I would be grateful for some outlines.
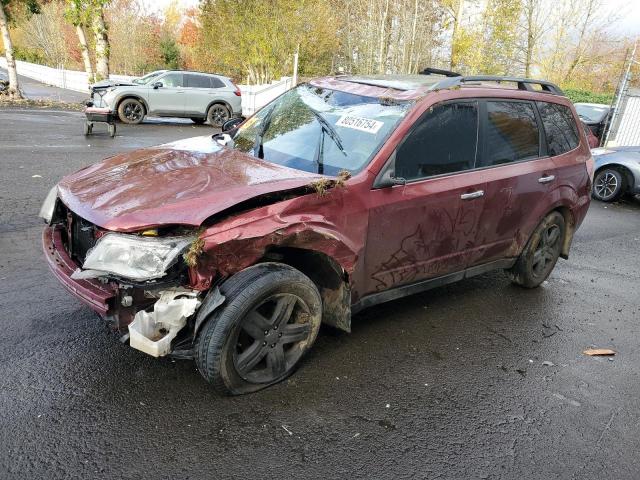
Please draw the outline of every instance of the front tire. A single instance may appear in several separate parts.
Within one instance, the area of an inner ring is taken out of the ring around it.
[[[621,172],[612,168],[604,168],[597,173],[594,179],[593,190],[593,196],[598,200],[605,202],[611,202],[617,200],[622,194],[626,190],[625,179]]]
[[[211,106],[207,113],[207,121],[213,126],[219,128],[228,120],[231,118],[231,113],[228,108],[224,105],[219,103]]]
[[[119,118],[123,123],[130,124],[138,124],[142,122],[146,113],[144,105],[138,100],[134,98],[128,98],[121,102],[118,107],[118,114]]]
[[[318,290],[311,280],[301,272],[287,265],[275,263],[264,263],[245,269],[232,277],[220,286],[220,292],[226,297],[223,306],[213,312],[201,329],[195,343],[195,358],[200,373],[221,394],[236,395],[254,392],[279,382],[286,378],[295,370],[304,354],[310,349],[319,331],[322,314],[322,302]]]
[[[508,272],[513,283],[526,288],[534,288],[539,286],[549,275],[553,269],[560,255],[565,235],[565,219],[559,212],[552,212],[545,217],[535,230],[515,264]]]

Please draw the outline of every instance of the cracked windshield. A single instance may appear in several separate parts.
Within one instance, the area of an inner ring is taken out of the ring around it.
[[[300,170],[330,175],[336,175],[344,169],[354,174],[364,168],[411,106],[413,102],[400,102],[374,97],[362,96],[309,85],[303,85],[290,91],[248,120],[239,130],[234,138],[234,147],[268,161]]]

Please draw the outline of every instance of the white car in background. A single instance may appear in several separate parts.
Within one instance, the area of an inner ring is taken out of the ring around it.
[[[229,78],[223,76],[198,72],[184,71],[155,71],[139,79],[135,79],[131,83],[95,84],[92,89],[94,103],[97,103],[96,92],[107,90],[100,99],[101,106],[107,106],[123,123],[136,124],[141,123],[146,115],[189,118],[198,125],[207,121],[215,127],[221,127],[223,123],[232,118],[241,115],[242,110],[241,91]]]

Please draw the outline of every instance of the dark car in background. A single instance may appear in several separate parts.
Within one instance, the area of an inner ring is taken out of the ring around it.
[[[46,261],[56,277],[70,292],[109,320],[131,346],[151,355],[194,359],[201,374],[222,394],[247,394],[281,381],[293,372],[313,344],[322,323],[350,332],[352,315],[368,307],[494,270],[506,269],[513,282],[525,288],[536,288],[549,276],[559,257],[567,259],[574,234],[588,211],[593,170],[590,151],[572,104],[555,85],[542,81],[496,77],[347,76],[319,78],[286,92],[230,133],[195,138],[117,155],[65,177],[49,194],[40,214],[46,221],[42,239]]]
[[[581,121],[581,124],[583,128],[583,130],[587,138],[587,140],[589,147],[593,149],[598,147],[600,142],[599,140],[594,134],[587,124]]]
[[[576,103],[575,108],[581,120],[587,125],[600,143],[602,141],[605,130],[610,122],[611,112],[611,108],[609,105],[588,103]]]

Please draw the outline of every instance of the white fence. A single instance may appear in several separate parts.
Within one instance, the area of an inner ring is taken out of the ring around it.
[[[49,67],[17,60],[17,70],[19,75],[36,80],[45,84],[80,92],[87,93],[89,88],[88,75],[84,72]],[[278,81],[274,81],[270,84],[262,85],[239,85],[242,95],[242,105],[243,115],[247,116],[251,115],[275,98],[293,87],[293,81],[291,77],[283,77]],[[134,77],[119,75],[110,75],[111,80],[128,81]],[[6,59],[0,55],[0,68],[6,69]]]
[[[84,93],[88,93],[89,89],[88,75],[84,72],[80,71],[67,70],[62,68],[54,68],[26,62],[20,61],[16,61],[17,70],[19,75],[36,80],[45,84]],[[111,80],[128,81],[134,77],[119,75],[110,75]],[[7,67],[5,57],[0,56],[0,67],[6,69]]]
[[[262,107],[280,95],[293,87],[293,79],[290,77],[283,77],[278,81],[274,81],[270,84],[262,85],[240,85],[239,87],[242,93],[242,108],[244,116],[250,116]]]
[[[622,102],[620,115],[618,120],[614,125],[612,138],[608,145],[623,146],[635,146],[640,145],[640,91],[637,90],[633,92],[629,92]]]

